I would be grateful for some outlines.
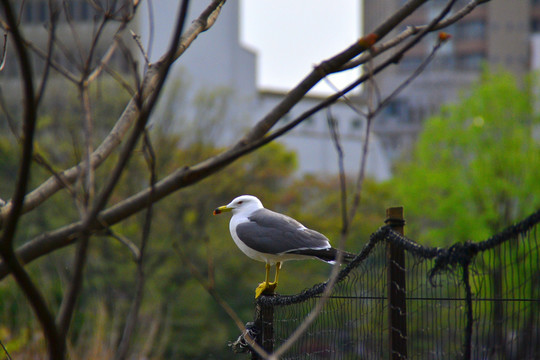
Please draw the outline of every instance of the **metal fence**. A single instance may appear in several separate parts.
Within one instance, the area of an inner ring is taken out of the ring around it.
[[[479,243],[459,243],[446,248],[434,248],[421,246],[402,235],[403,222],[399,208],[389,209],[387,224],[375,232],[355,260],[340,272],[337,283],[326,302],[321,313],[282,358],[291,359],[540,359],[540,256],[537,225],[540,221],[540,210],[521,222]],[[261,296],[257,302],[256,319],[248,328],[259,344],[269,352],[281,345],[300,324],[320,299],[327,283],[321,283],[299,294],[287,296]]]

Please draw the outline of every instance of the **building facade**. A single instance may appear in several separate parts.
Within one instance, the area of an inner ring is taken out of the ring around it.
[[[452,35],[452,39],[443,45],[432,62],[422,74],[417,78],[400,94],[376,123],[375,130],[384,141],[385,146],[396,148],[394,153],[403,153],[413,143],[427,117],[439,111],[443,104],[456,101],[481,74],[486,65],[493,70],[502,69],[509,71],[521,78],[532,69],[534,49],[538,47],[534,42],[535,32],[540,31],[540,0],[493,0],[479,6],[468,15],[444,30]],[[430,53],[436,41],[436,34],[430,34],[419,44],[408,52],[398,64],[377,75],[376,80],[382,94],[388,94],[406,79]],[[364,1],[364,32],[368,33],[406,2],[402,0],[381,0],[377,1]],[[386,38],[389,38],[410,25],[425,25],[439,13],[448,2],[443,0],[432,0],[425,4]],[[454,6],[453,12],[459,9],[469,1],[459,0]]]

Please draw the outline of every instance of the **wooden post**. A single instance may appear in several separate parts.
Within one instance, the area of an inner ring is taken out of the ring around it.
[[[387,249],[388,271],[389,338],[390,351],[390,360],[400,360],[408,358],[407,352],[406,293],[406,274],[404,250],[398,246],[388,243]],[[404,226],[403,207],[393,207],[386,210],[387,219],[384,221],[395,231],[404,235]]]
[[[257,336],[256,341],[267,353],[271,354],[273,351],[274,339],[273,328],[273,324],[274,310],[273,305],[264,305],[258,302],[257,301],[256,310],[256,321],[261,332]],[[252,360],[262,359],[257,353],[253,352],[252,355]],[[267,295],[269,296],[273,296],[273,295]],[[262,295],[263,296],[268,296],[266,295]]]

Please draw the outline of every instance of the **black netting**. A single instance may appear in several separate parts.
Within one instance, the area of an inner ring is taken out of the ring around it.
[[[388,358],[391,351],[389,336],[390,329],[388,292],[389,286],[387,249],[390,244],[404,250],[405,256],[404,264],[400,264],[405,275],[406,290],[402,291],[406,308],[406,349],[408,359],[540,359],[540,257],[537,225],[540,221],[540,210],[523,221],[482,242],[456,244],[447,248],[431,248],[422,246],[393,231],[390,226],[383,226],[371,236],[369,241],[354,261],[341,271],[336,285],[318,317],[285,355],[284,359],[375,359]],[[273,310],[271,321],[273,348],[278,348],[302,322],[315,305],[326,287],[326,283],[321,283],[296,295],[284,296],[263,296],[257,300],[257,306]]]

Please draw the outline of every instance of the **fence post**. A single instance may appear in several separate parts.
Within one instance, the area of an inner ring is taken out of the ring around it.
[[[273,352],[274,338],[273,324],[274,310],[273,305],[262,304],[261,302],[257,302],[256,307],[256,322],[258,323],[260,331],[257,335],[256,340],[257,345],[258,344],[269,354]],[[256,352],[252,352],[252,360],[257,360],[262,359]]]
[[[407,350],[406,295],[406,276],[405,257],[404,250],[395,244],[387,243],[388,277],[389,330],[390,360],[408,359]],[[391,226],[394,231],[404,235],[404,226],[403,207],[393,207],[387,209],[385,223]]]

